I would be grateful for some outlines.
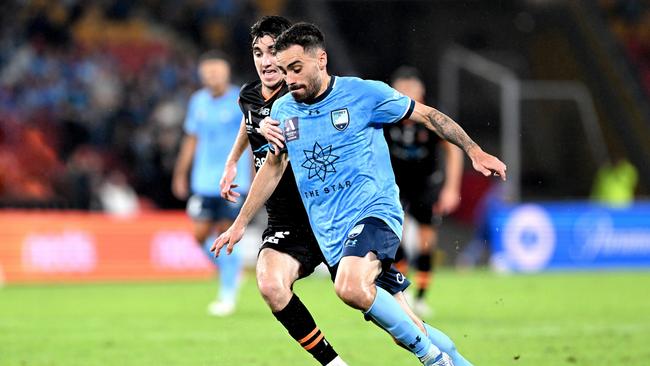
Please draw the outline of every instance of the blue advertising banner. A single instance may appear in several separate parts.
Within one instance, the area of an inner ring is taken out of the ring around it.
[[[494,208],[489,214],[489,233],[491,248],[491,263],[498,270],[520,272],[534,272],[546,270],[620,268],[650,268],[650,203],[639,203],[623,208],[615,208],[586,203],[556,203],[526,204]]]

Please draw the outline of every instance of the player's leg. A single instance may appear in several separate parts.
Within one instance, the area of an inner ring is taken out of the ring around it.
[[[268,304],[277,320],[281,323],[292,337],[321,364],[331,366],[343,366],[347,365],[338,355],[331,344],[327,340],[308,310],[297,295],[293,293],[292,286],[295,281],[311,274],[314,270],[324,259],[317,242],[310,229],[278,228],[269,227],[264,233],[264,241],[261,247],[257,263],[257,277],[258,287],[264,299]]]
[[[426,294],[433,280],[435,259],[435,255],[438,239],[438,227],[442,219],[440,216],[433,216],[432,207],[436,197],[438,189],[434,188],[422,188],[418,194],[417,203],[413,202],[410,212],[417,224],[418,230],[418,244],[414,260],[415,272],[414,281],[416,289],[413,304],[413,308],[419,316],[426,317],[431,315],[432,311],[426,301]]]
[[[257,284],[262,296],[276,318],[288,332],[290,336],[294,339],[322,365],[345,365],[333,348],[315,322],[311,314],[297,295],[292,292],[292,284],[299,278],[300,268],[300,262],[288,254],[269,248],[263,248],[259,254],[257,264]]]
[[[425,317],[432,315],[432,311],[426,301],[426,294],[430,287],[433,280],[438,233],[437,229],[430,224],[418,224],[419,241],[415,263],[415,281],[416,289],[413,306],[418,315]]]
[[[212,315],[223,316],[233,313],[235,309],[243,271],[243,260],[241,252],[241,245],[234,248],[231,254],[217,257],[216,260],[219,272],[219,291],[217,300],[210,305],[209,311]],[[209,249],[219,233],[223,232],[229,228],[236,217],[241,206],[241,203],[231,203],[219,197],[209,197],[204,205],[215,222],[215,229],[211,234],[206,241],[206,245],[209,251]],[[240,197],[239,202],[245,201],[245,197]]]
[[[217,316],[224,316],[232,314],[235,310],[237,300],[237,296],[240,288],[243,270],[243,260],[240,246],[236,246],[230,255],[223,255],[215,258],[219,274],[219,290],[217,300],[210,305],[209,310],[210,314]],[[212,244],[218,234],[226,230],[232,224],[232,220],[219,220],[215,225],[215,229],[212,235],[205,241],[209,244],[208,249]]]
[[[393,295],[404,311],[419,328],[424,331],[431,342],[440,349],[440,351],[449,355],[453,362],[454,366],[472,366],[472,364],[460,354],[451,338],[441,331],[422,321],[411,308],[408,303],[404,295],[401,291]],[[388,277],[393,277],[389,275]]]
[[[447,335],[425,323],[419,318],[410,306],[404,293],[406,289],[410,284],[403,274],[398,271],[392,266],[388,269],[383,271],[375,281],[376,284],[390,293],[400,305],[404,311],[415,324],[426,334],[430,341],[444,353],[448,354],[456,366],[471,366],[471,364],[459,353],[451,339]],[[405,347],[395,340],[400,346]]]
[[[404,311],[401,306],[389,292],[375,285],[375,281],[383,269],[382,259],[392,260],[400,240],[383,221],[375,218],[369,218],[360,221],[349,234],[344,246],[342,259],[339,263],[335,281],[335,289],[337,294],[345,303],[354,308],[361,310],[412,352],[417,356],[424,365],[445,365],[444,356],[436,346],[432,344],[425,334],[411,319]]]
[[[224,266],[224,261],[221,257],[217,258],[210,252],[210,248],[216,237],[214,236],[215,224],[212,220],[196,219],[193,222],[193,231],[196,242],[200,245],[202,250],[212,263],[218,268],[220,285],[218,298],[208,305],[208,313],[217,316],[225,316],[231,314],[234,310],[234,300],[232,295],[224,296],[225,293],[233,293],[232,289],[224,292],[223,279],[229,275],[224,276],[223,271],[224,267],[228,267],[227,262]]]

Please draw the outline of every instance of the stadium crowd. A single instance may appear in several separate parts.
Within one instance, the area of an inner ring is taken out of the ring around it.
[[[194,59],[202,49],[217,47],[226,50],[236,63],[249,57],[247,45],[249,18],[280,5],[282,1],[258,1],[180,2],[162,1],[134,2],[116,0],[99,2],[65,1],[8,2],[2,5],[0,47],[0,207],[21,207],[126,210],[135,207],[179,208],[184,204],[172,196],[168,188],[181,134],[187,99],[199,85]],[[108,202],[122,202],[119,207],[110,207]]]
[[[630,62],[636,69],[642,84],[649,98],[650,98],[650,2],[639,0],[601,0],[600,4],[606,16],[608,22],[613,32],[623,48],[626,55]]]

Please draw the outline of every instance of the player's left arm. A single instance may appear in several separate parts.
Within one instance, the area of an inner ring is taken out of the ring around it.
[[[463,152],[458,147],[447,141],[442,141],[442,146],[444,150],[445,158],[445,180],[437,201],[433,207],[433,212],[437,214],[445,215],[455,210],[458,206],[460,202],[460,191],[463,167],[464,163],[463,158]]]
[[[497,158],[483,151],[468,135],[457,123],[443,113],[431,107],[415,101],[415,107],[409,119],[421,123],[444,139],[454,144],[462,149],[470,157],[473,167],[485,176],[495,175],[500,176],[502,180],[506,180],[506,165]]]
[[[245,118],[243,117],[241,121],[237,137],[227,158],[220,182],[221,197],[231,202],[236,202],[237,198],[241,195],[233,190],[239,185],[233,183],[237,174],[237,166],[238,162],[245,150],[249,146],[249,141],[247,136]]]

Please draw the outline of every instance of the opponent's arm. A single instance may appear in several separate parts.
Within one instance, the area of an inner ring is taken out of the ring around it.
[[[223,173],[220,182],[221,196],[225,199],[231,202],[236,202],[236,198],[240,196],[240,194],[232,190],[239,185],[232,184],[237,174],[237,164],[242,155],[249,143],[246,130],[245,118],[242,118],[239,131],[236,139],[226,161]]]
[[[183,138],[180,150],[174,167],[172,183],[172,191],[175,197],[179,199],[186,199],[189,194],[189,172],[194,155],[197,143],[197,137],[194,135],[186,134]]]
[[[227,244],[227,253],[230,254],[234,246],[242,237],[247,225],[272,194],[277,186],[287,166],[288,158],[286,152],[277,156],[269,151],[265,162],[260,169],[254,179],[247,197],[237,217],[231,227],[219,236],[211,247],[211,251],[215,251],[215,256],[218,256],[222,247]]]
[[[456,146],[447,141],[443,141],[442,146],[445,151],[445,180],[437,201],[434,205],[433,209],[434,213],[445,215],[455,210],[458,206],[460,202],[460,191],[463,166],[463,152]]]
[[[472,161],[473,167],[485,176],[494,175],[500,176],[502,180],[506,180],[506,168],[505,164],[495,157],[483,151],[467,134],[457,123],[443,113],[429,106],[416,102],[414,110],[409,119],[423,124],[428,128],[436,133],[442,138],[456,145],[466,152]]]

